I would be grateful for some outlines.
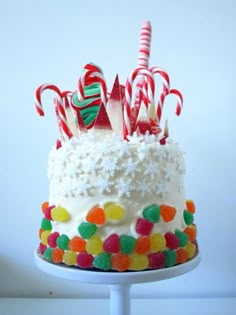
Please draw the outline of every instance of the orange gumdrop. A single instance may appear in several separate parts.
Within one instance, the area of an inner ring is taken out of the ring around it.
[[[184,229],[184,231],[189,237],[189,241],[192,242],[196,239],[197,231],[196,226],[192,224],[192,225],[189,226]]]
[[[45,210],[48,208],[49,204],[47,201],[45,202],[43,202],[41,206],[42,212],[45,213]]]
[[[59,248],[55,248],[57,249],[53,249],[51,256],[52,257],[52,261],[56,263],[62,263],[63,261],[64,250],[63,250]]]
[[[97,206],[93,208],[87,213],[86,219],[87,221],[96,224],[104,224],[105,222],[105,213],[102,207]]]
[[[165,222],[168,222],[173,220],[175,216],[176,212],[176,209],[173,207],[166,205],[160,205],[160,212],[162,217]]]
[[[150,248],[151,244],[150,238],[148,236],[144,235],[142,236],[140,236],[137,240],[135,245],[135,249],[136,253],[140,254],[144,254],[148,252]]]
[[[191,200],[186,200],[186,206],[188,211],[193,214],[195,213],[195,205],[193,201]]]
[[[183,263],[187,261],[189,256],[188,252],[184,249],[182,248],[180,248],[176,250],[177,257],[176,260],[177,264]]]
[[[113,269],[114,269],[121,272],[122,271],[124,271],[128,269],[130,261],[129,257],[126,254],[122,253],[118,253],[112,256],[112,265]]]
[[[79,236],[75,236],[69,241],[68,245],[69,249],[74,252],[80,252],[85,250],[86,248],[86,241],[80,237]]]

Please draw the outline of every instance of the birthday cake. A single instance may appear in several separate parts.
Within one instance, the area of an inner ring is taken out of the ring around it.
[[[39,232],[40,241],[38,251],[41,257],[50,262],[89,270],[112,271],[136,271],[165,268],[184,263],[196,256],[198,251],[196,237],[197,231],[194,222],[195,206],[193,200],[186,200],[184,189],[184,176],[185,172],[183,152],[178,145],[169,135],[167,120],[162,128],[161,117],[165,98],[172,94],[177,97],[176,114],[181,114],[183,99],[179,91],[171,88],[168,74],[160,67],[149,67],[149,61],[151,34],[151,24],[145,21],[141,29],[138,67],[130,73],[124,86],[120,84],[117,75],[110,93],[107,89],[107,85],[101,68],[92,63],[86,65],[78,82],[78,89],[74,92],[68,91],[62,92],[57,86],[50,84],[43,84],[36,90],[35,103],[38,114],[44,116],[41,95],[46,90],[52,90],[55,94],[54,102],[60,137],[49,153],[48,171],[49,185],[49,199],[41,206],[43,215]],[[162,92],[155,103],[155,85],[157,76],[162,79]]]

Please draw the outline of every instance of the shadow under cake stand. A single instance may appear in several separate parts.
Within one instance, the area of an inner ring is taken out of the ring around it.
[[[144,283],[158,281],[175,277],[191,271],[197,267],[200,261],[200,257],[199,254],[194,258],[185,263],[175,266],[163,269],[142,271],[130,272],[108,272],[84,270],[64,265],[60,265],[49,262],[45,260],[36,251],[34,256],[37,267],[47,273],[59,278],[86,283],[99,284],[105,284],[110,286],[110,315],[130,315],[130,288],[132,284]]]

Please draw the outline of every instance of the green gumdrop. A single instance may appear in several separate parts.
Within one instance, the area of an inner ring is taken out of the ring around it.
[[[45,250],[43,255],[46,260],[51,261],[52,259],[52,253],[53,249],[49,247],[48,246]]]
[[[176,251],[172,250],[167,250],[163,251],[163,252],[165,256],[165,267],[170,267],[174,265],[175,265],[177,257]]]
[[[189,236],[185,233],[180,231],[181,230],[177,230],[176,229],[175,234],[178,237],[179,241],[179,245],[180,247],[184,247],[186,244],[187,246],[187,244],[189,240]]]
[[[136,239],[134,237],[126,235],[122,235],[120,238],[120,243],[121,251],[125,254],[130,254],[134,249],[136,243]]]
[[[151,205],[147,207],[143,210],[143,217],[148,220],[154,223],[158,222],[160,218],[160,207],[158,205],[154,204]]]
[[[83,222],[79,225],[78,230],[78,231],[80,235],[83,239],[88,239],[94,235],[97,229],[97,226],[95,224],[87,222]]]
[[[194,219],[194,218],[193,214],[188,211],[189,210],[184,210],[183,217],[184,215],[184,220],[187,225],[191,225],[193,223]]]
[[[49,220],[45,218],[43,218],[41,222],[41,228],[44,230],[51,230],[52,229],[52,225],[50,221],[51,220]]]
[[[105,252],[102,253],[94,258],[93,262],[93,266],[99,269],[106,270],[112,269],[111,268],[112,265],[111,260],[111,255],[109,253]]]
[[[65,250],[69,249],[68,246],[68,244],[70,240],[68,236],[64,234],[60,235],[56,240],[56,243],[59,248]]]

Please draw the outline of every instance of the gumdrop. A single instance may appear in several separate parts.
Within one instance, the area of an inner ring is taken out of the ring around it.
[[[151,245],[150,246],[150,250],[153,252],[155,252],[163,250],[166,246],[166,240],[164,236],[160,233],[155,233],[150,236]]]
[[[189,226],[184,229],[184,231],[189,237],[189,241],[191,242],[195,240],[196,239],[197,231],[196,226],[192,224],[192,225]]]
[[[51,211],[55,206],[50,206],[46,208],[44,214],[46,219],[51,220],[52,220]]]
[[[155,252],[157,253],[152,253],[148,255],[149,263],[149,267],[152,269],[160,269],[165,267],[165,256],[163,252]]]
[[[53,248],[57,247],[57,245],[56,241],[59,236],[59,233],[58,232],[54,232],[50,234],[47,239],[48,245]]]
[[[193,243],[189,242],[185,247],[185,249],[188,253],[188,258],[190,259],[194,257],[196,252],[196,245]]]
[[[81,252],[77,255],[77,259],[76,260],[79,267],[86,269],[91,268],[93,263],[94,258],[93,255],[89,254],[86,252]]]
[[[86,219],[88,222],[101,225],[105,223],[105,213],[103,209],[103,208],[97,206],[93,208],[87,213]]]
[[[154,204],[149,206],[143,210],[143,214],[144,218],[154,223],[158,222],[160,218],[160,207],[158,205]]]
[[[46,260],[51,261],[52,259],[52,253],[53,249],[49,247],[47,247],[44,252],[44,257]]]
[[[112,255],[112,267],[113,269],[121,272],[127,270],[129,268],[130,260],[129,256],[121,252],[114,255]]]
[[[188,211],[189,210],[184,210],[183,216],[184,218],[184,222],[185,220],[186,225],[191,225],[193,223],[194,219],[194,218],[193,214]]]
[[[86,244],[86,251],[91,254],[96,255],[98,255],[102,253],[103,249],[103,245],[102,241],[100,237],[95,235],[88,239],[87,243]]]
[[[68,211],[64,208],[59,206],[57,207],[52,208],[51,212],[51,216],[54,221],[63,222],[67,221],[68,220],[70,216]]]
[[[69,249],[75,252],[81,252],[85,250],[86,246],[86,241],[80,237],[79,236],[75,236],[69,241],[68,245]]]
[[[64,234],[63,234],[59,236],[56,240],[57,245],[60,249],[67,250],[68,250],[68,244],[70,240],[68,236]]]
[[[45,250],[46,250],[47,246],[41,243],[39,245],[39,251],[41,255],[43,255]]]
[[[148,235],[150,234],[153,227],[153,223],[147,220],[142,218],[138,218],[136,225],[136,232],[142,235]]]
[[[112,234],[104,241],[103,246],[104,251],[111,253],[118,253],[120,250],[120,245],[119,236],[116,234]]]
[[[50,204],[46,201],[47,202],[43,202],[41,206],[42,212],[44,213],[46,209],[49,205]]]
[[[185,249],[181,248],[179,248],[179,250],[178,248],[176,252],[177,254],[177,259],[176,261],[178,264],[186,262],[188,259],[189,254],[188,253]]]
[[[130,270],[134,270],[138,271],[147,269],[149,265],[149,261],[147,255],[143,254],[131,254],[130,257],[130,263],[129,268]]]
[[[107,220],[117,221],[121,220],[124,216],[125,211],[123,207],[122,206],[118,204],[113,202],[110,202],[104,205],[104,207],[105,215]]]
[[[191,200],[186,200],[186,206],[188,211],[193,214],[195,213],[195,205],[193,201]]]
[[[176,263],[177,256],[176,251],[172,250],[166,250],[163,252],[165,256],[165,267],[170,267],[175,265]]]
[[[67,265],[71,266],[76,265],[76,260],[77,256],[75,252],[71,251],[66,251],[63,256],[63,262]]]
[[[50,234],[50,231],[45,231],[41,233],[41,242],[43,245],[47,245],[48,243],[47,244],[47,239]]]
[[[53,248],[52,255],[52,261],[55,263],[61,263],[63,262],[64,250],[63,250],[59,248],[55,248],[54,250]]]
[[[44,230],[51,230],[52,229],[52,225],[50,221],[51,220],[49,220],[45,218],[43,218],[41,222],[41,228]]]
[[[180,247],[184,247],[188,242],[189,241],[189,237],[188,234],[185,233],[180,231],[181,230],[175,230],[175,235],[178,237],[179,241],[179,245]]]
[[[173,233],[171,232],[167,232],[166,234],[165,232],[166,245],[168,248],[173,250],[178,248],[180,246],[180,242],[178,237]]]
[[[150,248],[151,244],[150,238],[148,236],[142,235],[144,236],[141,236],[137,239],[135,247],[135,252],[139,254],[144,254],[148,252]]]
[[[99,269],[106,270],[112,269],[111,268],[112,264],[111,263],[111,255],[109,254],[110,253],[104,252],[94,258],[93,262],[93,266]]]
[[[176,212],[176,209],[173,207],[166,205],[160,205],[160,211],[162,218],[165,222],[169,222],[173,220],[175,216]]]
[[[85,239],[88,239],[94,235],[97,229],[96,225],[92,223],[87,222],[83,222],[79,225],[78,230],[78,231],[81,237]]]
[[[120,237],[120,241],[121,251],[125,254],[130,254],[134,249],[136,243],[136,239],[134,237],[127,235],[123,235],[121,236]]]

